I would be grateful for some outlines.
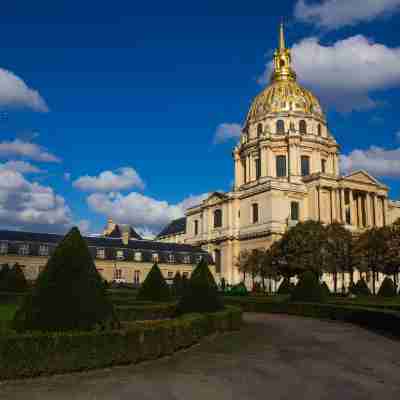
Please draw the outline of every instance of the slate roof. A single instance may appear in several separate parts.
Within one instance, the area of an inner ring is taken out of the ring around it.
[[[113,230],[110,234],[105,236],[112,238],[121,238],[123,234],[124,233],[128,231],[129,231],[129,238],[138,239],[136,240],[141,240],[142,238],[132,227],[126,224],[117,224]]]
[[[161,231],[157,236],[157,238],[159,238],[180,233],[186,233],[186,217],[185,217],[178,219],[174,220]]]

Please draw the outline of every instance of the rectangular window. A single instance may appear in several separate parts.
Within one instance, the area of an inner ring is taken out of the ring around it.
[[[140,262],[142,259],[142,253],[140,252],[135,252],[134,255],[134,260]]]
[[[222,227],[222,210],[220,209],[214,211],[214,228]]]
[[[195,220],[194,223],[194,235],[196,235],[197,237],[198,233],[198,220]]]
[[[190,264],[190,255],[185,255],[183,259],[184,263],[186,264]]]
[[[139,284],[140,282],[140,272],[139,270],[135,270],[134,273],[133,281],[135,284]]]
[[[276,169],[277,177],[285,177],[286,175],[286,156],[283,156],[281,155],[276,157]]]
[[[291,220],[294,221],[298,221],[299,219],[299,203],[297,202],[291,202]]]
[[[20,245],[20,246],[18,251],[19,255],[23,255],[24,256],[29,254],[29,244],[24,244]]]
[[[8,252],[8,243],[6,242],[1,242],[0,245],[0,254],[7,254]]]
[[[168,261],[169,263],[173,263],[175,262],[175,258],[173,254],[171,252],[168,256]]]
[[[310,173],[310,158],[307,156],[301,156],[301,175],[304,176],[308,176]]]
[[[252,221],[253,223],[257,223],[259,219],[259,215],[258,204],[252,204]]]
[[[42,256],[48,256],[49,254],[49,249],[47,245],[40,245],[39,248],[39,255]]]
[[[322,173],[326,173],[326,161],[327,160],[323,159],[321,161],[321,167]]]
[[[157,262],[159,261],[159,257],[158,253],[152,253],[152,260],[153,262]]]
[[[123,250],[117,250],[116,253],[116,259],[121,260],[125,259],[124,258],[124,254]]]
[[[105,257],[105,249],[103,248],[97,248],[96,251],[96,257],[100,259],[104,259]]]
[[[255,160],[255,167],[256,175],[256,179],[259,179],[261,176],[261,159],[260,157],[256,159]]]

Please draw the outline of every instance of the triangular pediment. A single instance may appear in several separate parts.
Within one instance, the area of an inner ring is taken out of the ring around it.
[[[214,192],[209,195],[209,197],[203,202],[208,205],[218,203],[226,198],[226,195],[222,193],[218,192]]]
[[[362,183],[367,184],[372,184],[374,185],[385,186],[375,178],[363,170],[359,170],[345,176],[343,179]]]

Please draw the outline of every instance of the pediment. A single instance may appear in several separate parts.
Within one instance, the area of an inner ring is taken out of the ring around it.
[[[226,195],[222,193],[218,192],[213,192],[215,193],[210,194],[210,196],[203,202],[208,205],[212,205],[220,202],[226,198]]]
[[[346,180],[368,184],[383,186],[385,186],[375,178],[363,170],[359,170],[359,171],[354,172],[344,177],[343,179]]]

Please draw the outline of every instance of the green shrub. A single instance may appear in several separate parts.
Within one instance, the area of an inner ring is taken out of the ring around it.
[[[191,276],[186,289],[185,289],[177,307],[178,314],[198,312],[202,313],[209,312],[214,312],[223,308],[223,305],[219,295],[217,286],[205,260],[202,259]]]
[[[277,294],[282,295],[287,294],[291,294],[293,291],[295,287],[296,286],[292,283],[290,281],[288,278],[284,278],[277,291]]]
[[[106,294],[102,279],[97,271],[86,243],[77,228],[72,228],[57,247],[47,263],[46,267],[40,275],[32,292],[27,295],[21,307],[16,314],[13,326],[19,331],[33,330],[50,331],[81,330],[89,330],[99,326],[104,327],[109,324],[113,325],[117,323],[113,307]]]
[[[7,291],[7,282],[6,280],[8,276],[10,271],[10,267],[9,264],[6,263],[1,266],[0,273],[0,290],[3,291]]]
[[[242,321],[242,313],[240,308],[229,307],[223,311],[211,314],[190,314],[173,320],[141,323],[123,323],[123,329],[109,331],[38,333],[0,336],[0,380],[84,370],[134,363],[144,360],[149,360],[164,356],[197,343],[203,336],[219,331],[227,331],[239,329]]]
[[[362,278],[354,285],[349,288],[350,292],[355,295],[368,296],[372,295],[371,294],[371,292],[366,283],[364,279]]]
[[[324,282],[326,281],[322,282],[321,286],[325,294],[325,297],[327,297],[331,295],[331,292],[326,282]]]
[[[26,280],[25,276],[20,265],[17,263],[11,268],[9,268],[8,265],[2,270],[0,288],[2,290],[10,292],[25,292],[28,288],[28,284]]]
[[[176,315],[176,303],[162,303],[158,304],[152,303],[140,303],[135,305],[119,306],[115,307],[116,315],[120,321],[152,320],[158,320],[174,318]]]
[[[385,277],[385,278],[382,283],[378,292],[378,296],[385,297],[392,297],[396,296],[396,290],[395,286],[393,282],[389,277]]]
[[[249,294],[244,282],[240,282],[240,283],[231,287],[229,292],[227,294],[231,295],[232,296],[248,296]]]
[[[317,302],[322,302],[326,300],[326,296],[322,287],[315,273],[307,271],[300,275],[299,281],[296,286],[291,295],[291,301]]]
[[[137,297],[138,300],[144,300],[157,302],[170,301],[171,297],[170,290],[156,262],[155,263],[140,288]]]
[[[173,296],[178,298],[182,296],[183,290],[183,284],[182,277],[179,271],[177,271],[173,279],[172,290]]]

